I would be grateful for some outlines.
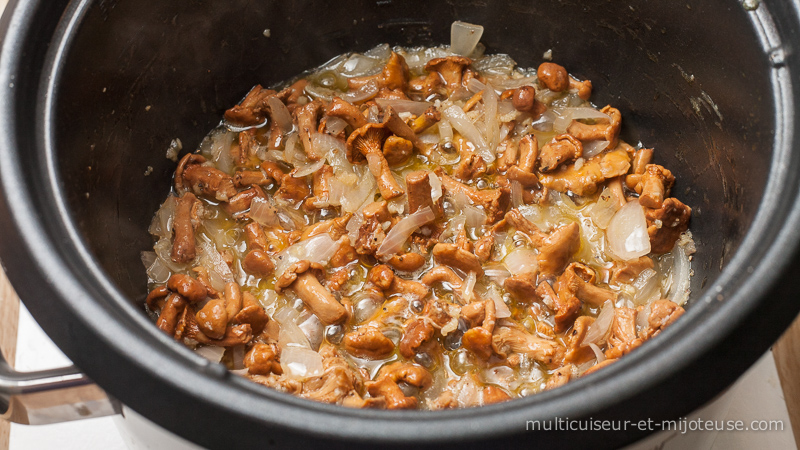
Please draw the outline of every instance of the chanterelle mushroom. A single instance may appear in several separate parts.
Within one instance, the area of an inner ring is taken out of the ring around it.
[[[450,94],[461,86],[463,73],[465,68],[472,64],[472,60],[468,58],[460,56],[447,56],[449,57],[432,59],[425,65],[425,69],[429,72],[438,72],[444,80],[448,90],[448,94]]]
[[[352,163],[367,162],[371,173],[376,178],[381,195],[387,200],[403,195],[404,191],[397,182],[392,174],[390,167],[383,154],[382,146],[387,134],[383,124],[369,123],[350,134],[346,143],[348,160]]]
[[[285,289],[292,289],[318,318],[322,322],[326,324],[333,324],[343,322],[347,317],[347,311],[319,281],[317,277],[322,275],[323,267],[318,263],[302,260],[291,265],[286,269],[277,281],[275,287],[276,292],[280,293]]]
[[[402,56],[393,51],[387,63],[379,74],[373,76],[350,78],[348,82],[349,89],[357,89],[372,81],[376,83],[377,87],[392,90],[399,90],[404,91],[407,87],[409,76],[409,68]]]

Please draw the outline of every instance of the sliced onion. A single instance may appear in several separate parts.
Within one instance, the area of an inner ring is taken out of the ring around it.
[[[613,322],[615,306],[610,300],[607,300],[602,307],[602,308],[596,319],[590,326],[581,344],[582,346],[586,346],[590,344],[600,345],[604,344]]]
[[[277,199],[273,199],[273,205],[281,225],[285,230],[294,230],[302,228],[306,226],[305,217],[302,213],[295,209],[291,202],[287,200]]]
[[[374,100],[380,107],[384,109],[388,106],[391,106],[398,114],[403,113],[410,113],[417,116],[421,115],[433,104],[429,102],[424,102],[401,99],[378,99]]]
[[[499,97],[490,83],[483,92],[482,100],[484,105],[484,112],[485,134],[487,144],[492,155],[492,160],[494,160],[496,148],[499,142],[498,138],[500,133],[500,124],[497,117]]]
[[[443,118],[437,123],[440,138],[440,142],[445,143],[452,142],[454,136],[453,132],[453,128],[450,122],[445,117],[441,117]]]
[[[367,201],[372,202],[377,191],[377,186],[376,181],[371,172],[367,170],[363,174],[355,187],[349,190],[345,191],[341,199],[342,208],[344,212],[354,212]]]
[[[374,81],[370,81],[365,84],[356,90],[345,93],[340,95],[342,99],[350,103],[356,103],[365,101],[370,99],[374,97],[378,94],[379,89],[377,85]]]
[[[511,194],[512,204],[514,208],[518,208],[524,205],[523,188],[520,182],[516,180],[511,180]]]
[[[601,363],[602,362],[606,359],[604,354],[598,346],[597,344],[593,343],[589,343],[588,345],[592,350],[595,354],[597,362],[597,363]]]
[[[214,163],[216,168],[226,173],[230,174],[234,166],[231,151],[231,147],[236,133],[225,131],[220,131],[211,136],[211,159]]]
[[[476,78],[470,78],[468,82],[467,83],[467,88],[470,92],[475,93],[477,93],[486,89],[486,84],[485,84],[481,82]]]
[[[151,265],[147,268],[146,272],[148,276],[149,280],[155,283],[166,283],[172,274],[169,268],[165,265],[163,260],[160,258],[155,258]],[[146,253],[152,253],[151,251]]]
[[[171,238],[172,234],[172,223],[176,202],[176,196],[170,195],[162,204],[154,216],[148,231],[152,235],[160,237]]]
[[[346,158],[346,150],[344,146],[336,145],[332,145],[329,152],[325,155],[328,163],[333,169],[335,177],[344,184],[351,187],[355,187],[359,180],[359,176],[354,167]],[[341,143],[337,139],[336,143]]]
[[[405,217],[392,227],[375,254],[379,257],[394,254],[400,252],[407,239],[420,227],[434,220],[435,216],[431,208],[426,206],[412,214]]]
[[[315,132],[311,134],[311,143],[316,154],[323,155],[327,158],[332,154],[339,154],[344,155],[346,151],[345,143],[329,134]],[[331,158],[336,158],[335,156]]]
[[[302,166],[309,163],[308,159],[305,152],[299,142],[299,137],[297,133],[292,133],[288,135],[285,144],[284,157],[288,163],[296,167]]]
[[[281,353],[281,366],[285,374],[291,377],[300,378],[306,378],[320,376],[323,374],[323,361],[321,356],[313,350],[300,347],[285,347]]]
[[[500,89],[506,90],[509,89],[516,89],[523,86],[530,85],[534,85],[537,79],[535,76],[527,77],[513,78],[509,79],[503,76],[497,76],[495,77],[487,77],[490,82],[495,86]]]
[[[590,207],[589,214],[595,224],[602,229],[606,229],[614,215],[619,208],[619,201],[614,191],[607,187],[605,187],[598,198],[597,202]]]
[[[153,251],[142,251],[140,254],[140,258],[143,264],[146,269],[150,267],[155,261],[157,258],[157,254]]]
[[[225,347],[211,346],[203,346],[195,349],[195,353],[207,359],[212,362],[216,363],[220,362],[225,351]]]
[[[472,66],[476,71],[486,76],[493,85],[494,83],[494,78],[499,78],[510,81],[514,81],[514,79],[508,79],[517,63],[508,54],[493,54],[484,56],[475,60]]]
[[[200,262],[208,271],[211,284],[217,291],[224,291],[225,284],[235,281],[230,268],[224,260],[222,256],[211,242],[205,239],[199,239],[199,245],[202,251],[200,258]]]
[[[521,247],[517,247],[508,253],[503,260],[503,263],[511,274],[516,274],[531,273],[538,270],[538,264],[536,258],[536,253],[532,250]]]
[[[691,264],[683,247],[679,245],[675,245],[672,251],[673,259],[672,276],[673,282],[668,293],[667,298],[677,304],[682,306],[686,301],[690,293],[690,276]]]
[[[610,142],[605,140],[594,140],[583,143],[583,151],[582,156],[584,159],[588,159],[598,154],[599,154],[609,146]]]
[[[287,162],[287,160],[285,156],[285,152],[280,150],[270,150],[265,153],[263,160],[267,160]]]
[[[314,314],[309,314],[306,319],[298,322],[298,326],[307,338],[310,344],[312,350],[318,351],[324,336],[324,326],[317,316]]]
[[[451,26],[451,43],[450,50],[454,53],[459,55],[468,56],[474,51],[482,35],[484,30],[483,26],[468,23],[460,21],[454,21]]]
[[[431,188],[431,198],[433,202],[436,202],[442,197],[443,193],[441,180],[439,178],[435,173],[429,171],[429,181]]]
[[[498,284],[502,284],[507,278],[511,276],[511,272],[510,272],[503,266],[494,266],[491,269],[487,268],[484,271],[485,276]]]
[[[252,200],[248,216],[253,220],[266,227],[273,227],[279,225],[279,218],[276,210],[267,199],[257,197]]]
[[[325,125],[326,132],[332,135],[337,135],[341,132],[346,128],[348,124],[344,119],[337,117],[328,116],[326,120]]]
[[[364,222],[363,214],[362,213],[365,206],[371,202],[371,199],[367,199],[363,204],[359,206],[353,214],[351,218],[348,222],[346,226],[346,230],[348,231],[348,236],[350,240],[352,245],[354,245],[358,239],[360,228]]]
[[[634,281],[632,285],[637,290],[632,300],[634,304],[639,305],[645,304],[654,299],[655,296],[660,296],[660,292],[658,288],[660,284],[660,280],[655,270],[647,268],[641,272]]]
[[[503,300],[497,288],[492,286],[488,289],[487,296],[493,300],[495,306],[496,314],[496,318],[499,319],[511,317],[511,311]]]
[[[637,312],[636,317],[636,323],[637,335],[641,337],[644,333],[649,327],[649,317],[651,310],[651,305],[649,302],[642,310]]]
[[[464,281],[462,290],[463,294],[463,300],[467,303],[471,302],[475,296],[474,291],[475,285],[477,281],[477,275],[475,271],[470,271]]]
[[[295,171],[292,176],[296,178],[300,178],[314,173],[320,170],[324,164],[326,160],[322,159],[321,160],[314,162],[309,163],[301,166],[297,166]]]
[[[607,120],[610,122],[611,118],[607,114],[603,113],[596,109],[589,107],[553,107],[552,110],[555,114],[564,117],[568,117],[570,121],[573,120],[589,119],[600,120]]]
[[[480,230],[481,227],[488,221],[488,217],[486,213],[481,209],[477,207],[468,205],[462,210],[465,217],[465,226],[470,230],[476,229]]]
[[[609,223],[606,236],[611,250],[615,256],[625,261],[631,260],[648,254],[651,249],[643,207],[639,203],[637,199],[626,204],[616,212]]]
[[[333,90],[319,85],[315,83],[308,83],[305,88],[304,92],[308,95],[314,99],[319,99],[324,101],[329,102],[336,96],[340,96],[340,94]]]
[[[270,96],[267,101],[271,111],[271,116],[280,130],[285,134],[293,130],[294,127],[292,117],[287,107],[281,100],[274,96]]]
[[[476,153],[488,163],[494,162],[494,153],[489,151],[487,144],[480,132],[467,116],[462,109],[455,105],[453,105],[444,110],[443,115],[458,132],[466,139],[476,146]]]
[[[305,260],[318,263],[324,266],[338,249],[340,245],[339,241],[334,241],[328,233],[318,234],[288,247],[276,255],[277,262],[275,272],[277,277],[280,277],[287,268],[292,264],[299,261]]]
[[[341,67],[341,74],[348,77],[355,77],[369,75],[376,72],[380,63],[379,58],[373,57],[358,53],[350,55]]]

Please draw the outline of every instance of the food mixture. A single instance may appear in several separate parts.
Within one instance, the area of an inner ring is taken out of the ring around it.
[[[352,407],[442,409],[495,403],[555,388],[613,363],[678,319],[688,296],[693,242],[687,228],[692,209],[670,195],[675,179],[668,169],[652,162],[655,150],[620,140],[621,112],[610,105],[597,109],[590,103],[592,81],[575,79],[560,65],[545,61],[536,69],[522,69],[507,55],[483,55],[478,27],[456,22],[451,47],[393,49],[383,44],[363,54],[345,54],[274,90],[256,86],[203,141],[198,151],[181,158],[175,171],[174,188],[153,219],[150,232],[157,239],[153,252],[142,253],[151,287],[145,306],[160,328],[200,354],[257,383],[305,398]]]

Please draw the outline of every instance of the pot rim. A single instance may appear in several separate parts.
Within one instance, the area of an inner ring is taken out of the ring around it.
[[[59,300],[48,309],[22,291],[21,295],[34,315],[67,355],[110,393],[141,413],[164,416],[147,405],[148,397],[115,381],[120,369],[112,370],[80,348],[81,344],[93,340],[135,375],[161,385],[146,389],[157,395],[164,388],[190,403],[225,412],[228,418],[213,417],[217,423],[260,423],[321,439],[392,444],[421,441],[447,443],[521,434],[527,421],[566,417],[587,417],[623,402],[655,386],[704,357],[707,351],[730,337],[752,313],[770,299],[764,286],[773,286],[793,260],[800,240],[800,195],[786,195],[800,192],[796,168],[800,165],[800,149],[793,152],[797,120],[793,110],[798,97],[789,69],[798,70],[794,58],[772,68],[772,83],[776,125],[773,157],[767,187],[755,218],[735,254],[717,279],[694,299],[683,318],[622,360],[598,373],[574,381],[561,388],[501,404],[447,411],[379,411],[350,409],[318,403],[274,391],[228,373],[221,365],[209,362],[160,332],[116,287],[95,261],[71,217],[60,186],[51,128],[61,66],[72,35],[92,0],[69,3],[63,0],[44,6],[44,0],[12,1],[1,22],[6,31],[0,61],[0,127],[10,132],[0,139],[0,214],[9,218],[0,223],[0,252],[9,277],[16,286],[29,288],[34,297]],[[59,22],[46,55],[39,55],[36,110],[20,113],[27,94],[22,90],[21,76],[31,62],[24,50],[44,8],[66,9],[63,21]],[[712,387],[691,406],[698,406],[735,379],[728,373],[709,383]],[[197,425],[208,422],[208,417],[196,417],[197,424],[174,422],[170,428],[189,439]],[[759,27],[779,36],[763,4],[758,13],[751,16]],[[36,152],[43,167],[24,167],[18,155],[25,150]],[[773,330],[761,337],[761,352],[778,336]],[[791,319],[800,307],[784,301]],[[27,118],[36,124],[35,130],[24,130]],[[761,353],[742,357],[753,362]],[[62,317],[72,322],[65,331]]]

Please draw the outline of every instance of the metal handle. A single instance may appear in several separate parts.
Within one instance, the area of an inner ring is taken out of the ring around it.
[[[74,366],[33,372],[18,372],[8,365],[0,354],[0,412],[4,412],[0,417],[15,423],[35,425],[55,423],[113,415],[119,413],[121,408],[119,402],[109,396]]]

